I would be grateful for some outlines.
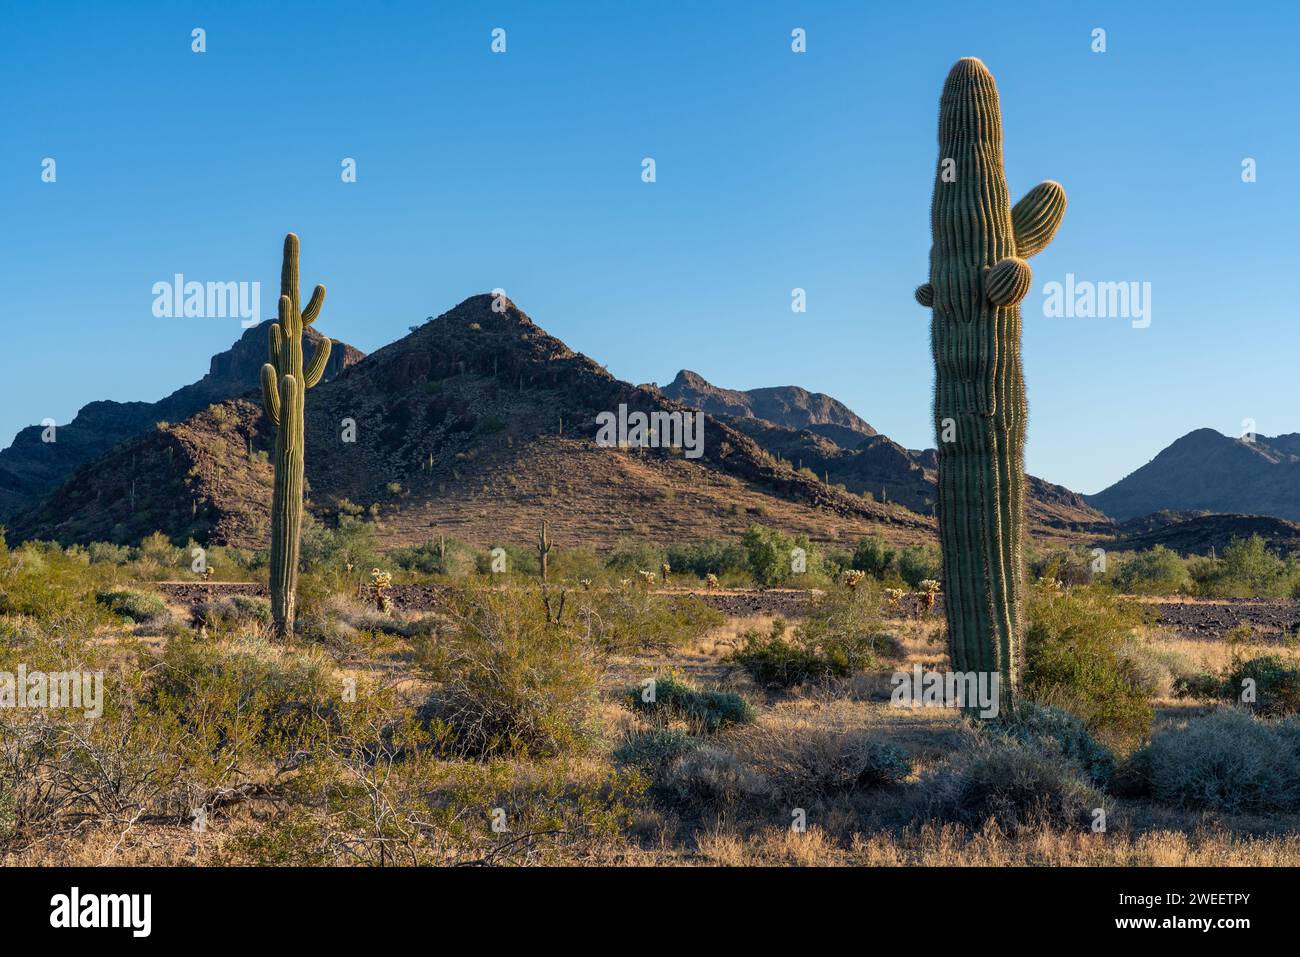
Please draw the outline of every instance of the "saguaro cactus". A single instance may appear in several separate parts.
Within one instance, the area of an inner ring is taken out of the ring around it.
[[[552,547],[548,536],[547,521],[542,519],[537,545],[537,549],[539,557],[540,575],[541,579],[545,582],[548,572],[548,558]]]
[[[276,427],[275,476],[271,514],[270,590],[275,636],[283,638],[292,633],[296,600],[304,481],[304,391],[318,384],[327,366],[332,340],[322,336],[310,361],[304,369],[302,343],[303,329],[313,323],[319,315],[325,296],[325,286],[317,285],[305,309],[299,309],[299,238],[291,232],[285,238],[277,322],[269,326],[269,362],[261,368],[261,381],[265,411]]]
[[[1032,274],[1026,259],[1045,248],[1059,227],[1066,205],[1064,189],[1053,181],[1042,182],[1011,207],[1004,175],[999,97],[993,77],[979,59],[963,58],[952,67],[940,96],[939,153],[931,211],[932,237],[929,281],[916,289],[917,302],[932,309],[931,341],[936,373],[933,411],[939,452],[937,513],[943,560],[943,588],[951,660],[955,670],[999,674],[1004,707],[1010,706],[1018,689],[1021,666],[1024,510],[1024,449],[1027,409],[1020,351],[1021,321],[1019,305],[1031,286]]]

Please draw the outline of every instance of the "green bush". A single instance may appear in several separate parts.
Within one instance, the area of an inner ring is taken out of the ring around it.
[[[1300,713],[1300,665],[1276,655],[1267,655],[1236,663],[1230,668],[1224,678],[1220,693],[1223,699],[1230,702],[1238,702],[1263,717],[1280,717]],[[1243,702],[1242,697],[1248,680],[1254,682],[1255,702]]]
[[[772,587],[789,584],[796,580],[806,584],[825,579],[821,556],[806,536],[790,537],[778,530],[755,524],[748,529],[741,540],[741,546],[746,555],[746,564],[755,583],[763,587]],[[803,549],[806,569],[802,572],[796,572],[794,566],[795,548]]]
[[[1028,626],[1026,630],[1024,692],[1030,700],[1059,707],[1080,717],[1091,734],[1111,746],[1132,746],[1146,739],[1154,713],[1149,695],[1125,655],[1140,622],[1135,612],[1095,586],[1066,591],[1044,585],[1033,590],[1028,605]]]
[[[1257,534],[1246,540],[1235,538],[1224,550],[1222,557],[1197,563],[1191,567],[1197,594],[1212,597],[1290,597],[1298,570],[1294,558],[1285,561],[1269,549],[1265,540]]]
[[[664,558],[675,572],[688,573],[702,579],[711,574],[721,577],[730,574],[746,572],[748,568],[747,554],[739,544],[712,541],[698,543],[669,545]]]
[[[862,571],[880,581],[884,581],[895,568],[897,552],[882,540],[872,535],[861,539],[851,556],[850,563],[851,568]]]
[[[448,623],[434,635],[415,639],[418,665],[437,686],[426,713],[448,729],[447,745],[462,753],[488,757],[504,754],[524,754],[543,757],[584,750],[598,737],[598,669],[595,645],[573,619],[549,622],[540,589],[532,588],[505,592],[486,586],[469,585],[449,590],[445,608]]]
[[[202,603],[195,608],[192,616],[193,624],[219,629],[235,629],[245,626],[265,627],[270,625],[272,616],[269,599],[247,595],[234,595],[211,601]]]
[[[387,556],[392,563],[403,570],[461,578],[476,570],[476,555],[470,547],[458,541],[445,539],[427,541],[419,545],[394,550]]]
[[[135,590],[105,590],[96,593],[96,600],[114,613],[128,618],[137,623],[146,622],[163,615],[166,611],[166,604],[162,597],[155,593]]]
[[[699,740],[684,730],[660,726],[636,732],[628,736],[625,740],[613,753],[615,760],[623,764],[655,768],[663,767],[696,747]]]
[[[653,683],[629,689],[624,696],[634,710],[644,712],[660,718],[683,720],[707,733],[715,732],[727,724],[744,724],[754,721],[755,714],[751,706],[736,693],[698,689],[672,675],[651,679]]]
[[[1176,553],[1158,544],[1153,549],[1136,553],[1119,564],[1113,579],[1115,586],[1123,592],[1134,594],[1174,594],[1190,589],[1191,579],[1186,561]]]
[[[1159,734],[1133,759],[1155,800],[1181,808],[1214,810],[1229,813],[1291,812],[1300,809],[1300,720],[1290,718],[1276,722],[1258,719],[1243,711],[1230,708],[1199,717]]]
[[[908,586],[914,589],[919,588],[922,581],[929,580],[942,580],[942,562],[939,547],[931,542],[906,546],[898,556],[897,563],[899,575]]]
[[[640,588],[622,590],[576,591],[569,593],[566,602],[569,612],[602,651],[630,653],[652,650],[663,651],[689,644],[726,621],[725,615],[696,598],[678,595],[666,596]]]
[[[844,677],[876,666],[882,658],[896,658],[900,652],[897,641],[884,631],[879,611],[879,594],[873,589],[861,586],[855,590],[837,589],[826,593],[809,608],[807,617],[788,634],[784,619],[776,619],[767,633],[751,629],[742,635],[742,643],[726,660],[741,664],[757,684],[773,687],[788,687],[825,677]]]

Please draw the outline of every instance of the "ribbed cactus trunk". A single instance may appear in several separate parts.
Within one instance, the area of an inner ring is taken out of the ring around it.
[[[999,96],[993,77],[979,59],[965,57],[954,65],[944,85],[940,103],[939,152],[931,214],[930,280],[915,291],[918,302],[932,309],[931,343],[936,372],[934,411],[938,453],[938,522],[943,558],[943,587],[951,662],[955,671],[999,674],[1003,710],[1012,706],[1020,680],[1023,626],[1024,453],[1027,407],[1020,351],[1021,323],[1019,303],[1029,291],[1032,274],[1026,259],[1048,245],[1064,214],[1066,196],[1059,184],[1047,180],[1011,208],[1004,174]]]
[[[309,364],[304,368],[302,342],[303,330],[317,319],[325,296],[325,286],[317,285],[305,310],[299,309],[299,238],[290,232],[284,242],[281,291],[278,306],[278,321],[269,327],[269,362],[262,367],[261,378],[265,411],[276,427],[275,478],[271,511],[270,586],[274,632],[279,639],[291,636],[294,624],[304,492],[304,391],[319,383],[329,359],[331,339],[321,338]]]

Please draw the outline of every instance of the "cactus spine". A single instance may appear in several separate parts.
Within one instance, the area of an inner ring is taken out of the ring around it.
[[[1024,507],[1024,449],[1027,409],[1020,352],[1021,318],[1018,304],[1028,292],[1033,277],[1026,259],[1046,247],[1061,222],[1066,205],[1063,187],[1051,180],[1038,185],[1012,208],[1004,175],[999,97],[993,77],[978,58],[962,58],[951,69],[941,94],[938,162],[931,211],[932,235],[929,281],[916,289],[917,302],[932,309],[931,343],[936,372],[934,411],[939,462],[937,512],[943,559],[943,585],[950,654],[954,671],[999,674],[1003,707],[1013,704],[1021,669]]]
[[[274,486],[271,513],[270,591],[275,635],[283,639],[293,633],[304,488],[304,394],[321,380],[329,358],[332,342],[327,336],[320,339],[310,362],[304,368],[302,342],[303,330],[317,319],[325,297],[325,286],[317,285],[305,309],[299,309],[299,238],[292,232],[285,237],[277,322],[269,326],[269,361],[260,370],[265,412],[276,427]]]

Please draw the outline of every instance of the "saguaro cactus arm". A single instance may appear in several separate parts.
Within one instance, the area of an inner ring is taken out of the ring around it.
[[[302,320],[304,326],[310,326],[317,318],[322,308],[326,293],[326,287],[319,283],[315,288],[307,306],[302,310]]]
[[[1021,258],[1028,259],[1044,249],[1050,243],[1061,223],[1066,207],[1066,197],[1064,189],[1058,182],[1047,180],[1031,189],[1012,209],[1012,222],[1017,254]]]
[[[265,363],[261,369],[261,382],[265,412],[275,426],[279,426],[281,405],[279,389],[275,367],[270,363]]]
[[[309,389],[315,386],[321,379],[327,366],[331,351],[332,341],[326,337],[320,339],[312,357],[305,370],[305,387]]]

